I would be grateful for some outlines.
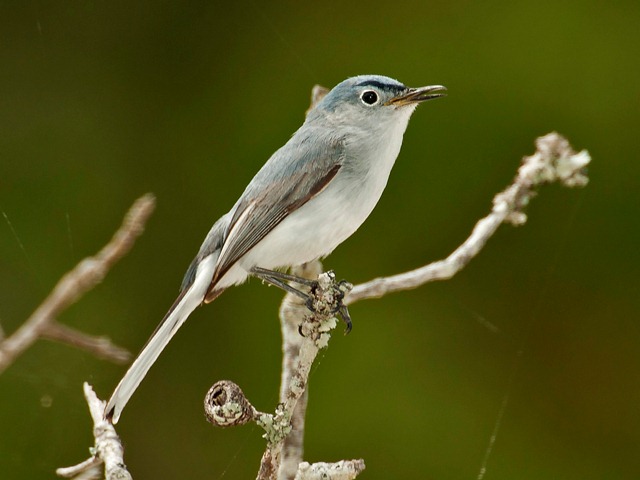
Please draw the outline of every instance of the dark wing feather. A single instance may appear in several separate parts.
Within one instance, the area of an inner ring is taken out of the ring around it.
[[[292,212],[298,209],[323,190],[334,177],[340,168],[340,163],[325,167],[322,172],[306,170],[296,172],[286,178],[286,182],[275,182],[262,188],[258,195],[249,195],[242,199],[235,210],[227,231],[224,246],[221,253],[213,280],[212,286],[228,271],[231,266],[261,240]]]

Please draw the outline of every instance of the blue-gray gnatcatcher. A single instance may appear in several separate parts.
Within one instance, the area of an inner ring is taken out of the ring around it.
[[[275,152],[255,176],[232,208],[213,225],[185,276],[180,294],[158,327],[116,388],[105,409],[105,417],[117,422],[125,405],[163,349],[196,307],[212,301],[230,286],[242,283],[252,274],[264,279],[264,272],[277,268],[299,265],[327,255],[356,231],[372,211],[381,196],[399,151],[410,116],[419,103],[445,95],[446,88],[438,85],[410,89],[398,81],[383,76],[365,75],[350,78],[337,85],[308,113],[304,123],[284,146]]]

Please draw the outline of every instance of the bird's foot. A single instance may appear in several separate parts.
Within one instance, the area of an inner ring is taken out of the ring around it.
[[[320,275],[319,279],[313,282],[314,284],[310,286],[310,294],[305,303],[308,309],[314,313],[334,315],[338,313],[346,325],[345,334],[348,334],[352,328],[352,321],[347,307],[344,303],[344,299],[346,295],[353,288],[352,284],[344,280],[338,281],[335,280],[335,274],[332,270]]]
[[[250,273],[267,283],[278,287],[289,293],[297,296],[303,300],[306,306],[311,312],[322,315],[330,315],[339,314],[346,324],[345,335],[352,330],[352,322],[347,307],[343,301],[347,293],[353,288],[352,284],[344,280],[336,281],[335,273],[331,270],[320,275],[316,281],[281,272],[274,271],[254,266]],[[292,282],[307,287],[308,291],[304,291],[286,282]]]

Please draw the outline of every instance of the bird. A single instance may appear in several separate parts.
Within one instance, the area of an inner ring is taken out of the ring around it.
[[[399,152],[410,117],[420,103],[446,95],[446,88],[440,85],[411,88],[394,79],[379,75],[359,75],[347,79],[338,84],[307,113],[304,123],[283,146],[272,155],[253,178],[231,209],[212,226],[184,277],[179,295],[115,389],[105,408],[104,417],[115,424],[119,419],[123,409],[155,361],[177,331],[198,306],[212,302],[228,287],[242,283],[252,276],[277,284],[283,277],[275,270],[303,264],[328,255],[360,227],[379,201]]]

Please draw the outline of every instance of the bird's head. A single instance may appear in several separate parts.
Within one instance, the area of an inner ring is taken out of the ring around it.
[[[439,85],[411,88],[391,78],[378,75],[362,75],[347,79],[334,87],[316,106],[316,115],[336,124],[353,127],[374,129],[378,126],[383,126],[390,122],[401,121],[406,122],[417,105],[425,101],[445,96],[446,88]]]

